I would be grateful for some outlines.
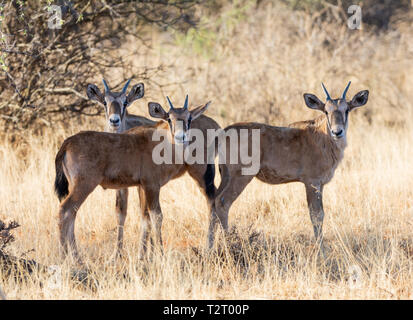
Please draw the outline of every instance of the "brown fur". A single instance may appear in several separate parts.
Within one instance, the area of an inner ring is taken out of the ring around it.
[[[342,159],[346,145],[347,115],[349,110],[367,103],[368,91],[361,91],[348,103],[343,99],[329,100],[324,104],[312,95],[305,95],[307,105],[312,108],[316,108],[326,113],[313,120],[297,122],[292,124],[288,127],[277,127],[259,123],[240,123],[234,124],[224,129],[226,131],[233,129],[237,130],[239,136],[240,129],[248,129],[249,135],[249,141],[251,141],[251,129],[260,129],[260,169],[256,175],[242,175],[240,170],[243,166],[239,160],[237,164],[229,164],[230,143],[228,138],[225,143],[227,158],[226,165],[221,163],[220,167],[222,182],[216,194],[215,204],[216,214],[215,221],[220,221],[224,229],[228,229],[228,213],[232,204],[248,184],[254,177],[266,183],[273,184],[280,184],[292,182],[301,182],[305,185],[308,205],[316,239],[322,244],[322,226],[324,214],[322,200],[323,186],[333,178],[335,170]],[[210,241],[212,245],[214,236],[212,232]],[[340,133],[338,138],[336,132]]]

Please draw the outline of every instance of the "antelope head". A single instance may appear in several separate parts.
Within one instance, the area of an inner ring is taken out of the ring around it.
[[[368,100],[369,90],[364,90],[359,92],[353,97],[351,101],[346,100],[346,95],[351,82],[349,82],[342,94],[340,98],[333,100],[322,82],[322,87],[326,95],[326,102],[324,103],[316,96],[308,93],[304,94],[305,103],[309,108],[318,110],[324,112],[327,120],[328,131],[331,137],[336,141],[346,137],[346,134],[348,126],[348,116],[350,111],[366,104]]]
[[[173,137],[173,141],[177,144],[188,144],[189,140],[189,131],[191,127],[191,122],[197,118],[206,111],[210,103],[210,101],[204,105],[199,106],[191,110],[188,109],[188,96],[187,94],[183,108],[175,108],[169,98],[170,97],[166,97],[169,105],[169,110],[167,113],[160,104],[155,102],[150,102],[148,105],[150,115],[155,118],[158,118],[164,121],[167,121],[169,125],[171,136]]]
[[[102,94],[98,87],[93,84],[88,84],[87,89],[87,94],[89,99],[97,101],[104,106],[107,123],[107,131],[114,133],[119,133],[125,130],[125,116],[127,107],[134,101],[143,97],[144,95],[144,83],[139,83],[133,86],[127,95],[127,89],[131,80],[130,78],[124,86],[121,92],[111,92],[107,83],[103,78],[104,89],[104,93]]]

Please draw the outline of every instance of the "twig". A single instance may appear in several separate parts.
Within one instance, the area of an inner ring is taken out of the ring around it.
[[[18,89],[13,77],[12,77],[10,73],[5,70],[2,71],[6,74],[6,75],[11,85],[20,98],[24,101],[25,99],[21,94],[19,89]]]
[[[79,97],[85,100],[90,100],[86,96],[80,93],[74,89],[69,87],[64,87],[66,88],[53,88],[55,89],[50,88],[46,88],[45,91],[46,92],[50,93],[65,94],[74,94]]]
[[[0,51],[7,53],[11,53],[25,55],[35,57],[33,56],[37,56],[35,54],[27,52],[22,52],[14,50],[1,49],[0,47]]]

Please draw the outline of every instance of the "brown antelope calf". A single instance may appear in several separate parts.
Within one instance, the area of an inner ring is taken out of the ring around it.
[[[65,140],[56,156],[55,163],[56,169],[55,190],[61,202],[59,213],[60,240],[65,252],[71,248],[75,257],[80,261],[76,246],[74,230],[76,214],[81,205],[90,193],[100,184],[103,188],[123,189],[133,186],[140,186],[139,191],[142,216],[140,250],[142,259],[147,249],[147,244],[151,223],[153,224],[157,241],[162,249],[161,227],[162,223],[162,213],[159,201],[160,188],[172,179],[176,178],[187,172],[197,183],[207,198],[210,211],[214,205],[215,188],[214,183],[215,169],[213,164],[203,163],[195,163],[190,165],[186,163],[156,164],[153,160],[153,149],[160,143],[153,138],[154,134],[167,131],[168,135],[167,142],[171,144],[174,152],[179,147],[185,147],[189,146],[188,135],[189,129],[195,128],[201,130],[206,138],[208,129],[219,130],[219,126],[214,120],[201,114],[208,108],[209,103],[191,110],[188,109],[187,97],[183,108],[174,108],[168,99],[171,108],[166,112],[159,103],[148,103],[150,115],[163,120],[152,126],[144,126],[133,128],[122,134],[117,134],[91,131],[81,132]],[[204,142],[204,154],[207,154],[208,144]]]
[[[131,80],[128,80],[124,86],[121,92],[111,92],[107,83],[103,78],[104,90],[105,88],[103,95],[97,86],[93,84],[88,84],[87,89],[87,95],[89,99],[94,100],[103,105],[105,110],[106,122],[105,132],[117,133],[121,133],[132,128],[145,125],[154,125],[155,122],[144,117],[131,114],[128,113],[127,109],[134,101],[143,97],[144,95],[144,84],[140,83],[133,86],[128,95],[127,93],[127,89]],[[123,247],[123,234],[124,226],[127,214],[128,196],[128,188],[116,190],[116,212],[118,224],[117,255],[120,255]]]
[[[226,231],[228,227],[228,214],[230,207],[251,180],[255,177],[264,182],[271,184],[282,184],[292,182],[301,182],[305,185],[308,207],[316,239],[319,243],[323,253],[322,228],[324,214],[322,199],[323,186],[331,180],[338,165],[342,159],[346,143],[346,136],[348,125],[348,116],[350,111],[367,103],[369,91],[365,90],[356,94],[351,101],[346,101],[346,93],[350,84],[350,82],[339,99],[332,99],[323,84],[324,91],[327,97],[325,103],[321,101],[313,94],[304,94],[305,103],[309,108],[319,110],[325,114],[313,120],[297,122],[292,124],[288,127],[277,127],[259,123],[236,123],[224,129],[227,133],[232,129],[239,134],[242,129],[246,130],[250,140],[252,129],[258,129],[260,138],[259,155],[259,166],[256,174],[250,175],[243,175],[241,171],[243,164],[229,164],[228,153],[226,151],[226,164],[220,164],[222,181],[216,193],[215,205],[216,215],[214,219],[216,224],[219,220]],[[227,140],[225,142],[221,141],[219,146],[221,158],[221,147],[228,151],[231,147]],[[210,245],[215,234],[211,233]],[[250,153],[252,146],[248,146]]]

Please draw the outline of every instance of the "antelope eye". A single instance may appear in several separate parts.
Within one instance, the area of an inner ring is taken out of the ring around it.
[[[107,104],[106,100],[105,102],[104,100],[103,105],[106,106]]]
[[[128,104],[128,102],[126,100],[123,105],[124,105],[125,108]]]

